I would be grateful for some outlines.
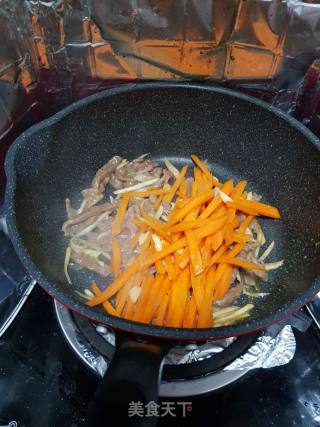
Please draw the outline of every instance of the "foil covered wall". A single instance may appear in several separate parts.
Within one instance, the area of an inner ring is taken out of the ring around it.
[[[111,84],[140,79],[201,79],[226,85],[258,96],[293,114],[313,129],[320,129],[318,84],[320,71],[320,4],[313,2],[269,0],[126,0],[0,0],[0,165],[6,149],[15,133],[60,109],[74,100],[102,89]],[[6,137],[10,133],[10,140]]]

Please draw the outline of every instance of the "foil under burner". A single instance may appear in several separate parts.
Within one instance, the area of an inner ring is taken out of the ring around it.
[[[295,339],[291,327],[287,325],[282,328],[261,334],[253,334],[236,338],[229,338],[218,341],[209,341],[202,344],[192,343],[185,343],[175,346],[168,354],[165,360],[159,394],[163,397],[181,397],[205,394],[222,388],[238,380],[251,370],[260,367],[269,367],[281,365],[289,362],[295,353]],[[73,314],[64,306],[54,300],[55,310],[60,327],[67,341],[77,356],[95,374],[102,378],[114,353],[115,335],[103,325],[96,325],[88,320]]]

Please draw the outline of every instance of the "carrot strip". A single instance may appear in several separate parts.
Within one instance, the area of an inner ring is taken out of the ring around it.
[[[116,299],[116,308],[117,312],[121,313],[125,305],[127,300],[131,298],[129,298],[129,293],[131,289],[131,288],[140,286],[143,279],[142,273],[140,272],[131,277],[124,286],[117,294]]]
[[[171,241],[169,237],[165,231],[163,231],[162,224],[158,221],[154,219],[149,217],[146,213],[142,211],[141,214],[146,224],[151,228],[156,231],[157,234],[167,241]]]
[[[221,206],[221,207],[215,210],[208,218],[211,219],[217,218],[222,216],[226,215],[227,211],[226,207],[225,206]]]
[[[204,246],[201,249],[201,253],[203,265],[204,269],[208,264],[212,254],[212,246],[211,237],[207,237],[205,240]]]
[[[103,306],[105,310],[107,313],[118,317],[119,315],[118,313],[112,305],[107,301],[106,300],[103,304]],[[95,296],[97,296],[101,295],[102,292],[97,285],[96,282],[93,282],[91,286],[92,292],[93,292]]]
[[[169,192],[164,196],[164,200],[166,203],[170,203],[174,197],[176,192],[178,189],[180,185],[182,180],[185,176],[188,169],[188,167],[186,164],[182,169],[171,188]]]
[[[135,305],[130,298],[127,301],[127,302],[123,311],[123,316],[125,319],[132,320],[133,315],[134,311]]]
[[[210,219],[204,219],[202,220],[198,219],[194,219],[196,220],[186,221],[182,222],[173,226],[168,229],[168,232],[173,233],[184,231],[191,229],[198,228],[209,224],[213,221]]]
[[[204,290],[202,284],[204,276],[204,273],[199,274],[201,275],[195,276],[193,275],[192,271],[190,271],[191,283],[194,297],[197,309],[199,311],[201,307],[202,300],[204,296]]]
[[[158,208],[159,208],[163,200],[164,196],[164,194],[163,194],[159,196],[156,202],[154,207],[156,211]]]
[[[207,225],[198,229],[194,232],[197,238],[200,239],[206,237],[215,233],[220,229],[222,228],[225,223],[226,219],[226,217],[221,217],[211,222]]]
[[[156,305],[158,295],[163,281],[165,276],[163,275],[157,275],[154,281],[150,290],[149,297],[144,307],[142,307],[142,312],[140,316],[139,317],[139,321],[146,323],[148,323],[151,321],[154,310],[154,308]]]
[[[139,239],[142,233],[140,230],[131,240],[130,243],[130,248],[133,249],[136,247],[139,241]]]
[[[265,271],[265,270],[264,266],[257,264],[252,263],[246,260],[238,258],[232,258],[228,256],[222,256],[217,262],[221,263],[225,263],[238,266],[244,268],[244,269],[255,270]]]
[[[215,251],[217,251],[220,246],[221,246],[223,242],[224,234],[222,230],[221,229],[217,231],[211,238],[212,249]]]
[[[209,266],[213,266],[219,259],[227,250],[227,246],[223,244],[220,247],[211,258],[209,262]],[[241,252],[241,249],[240,250]]]
[[[196,240],[196,238],[192,230],[186,230],[185,233],[186,238],[188,245],[191,263],[194,275],[196,275],[200,274],[203,270],[202,258],[198,244]]]
[[[233,242],[242,243],[246,243],[252,240],[252,236],[251,235],[237,232],[233,232],[231,236]]]
[[[150,228],[142,219],[138,217],[133,217],[135,218],[132,218],[131,222],[135,225],[141,230],[139,231],[145,231],[150,229]]]
[[[240,199],[240,198],[242,195],[247,184],[247,181],[243,180],[241,181],[239,181],[239,182],[235,187],[230,194],[230,197],[234,200]]]
[[[255,201],[241,200],[237,200],[239,201],[227,202],[227,206],[233,207],[243,212],[247,213],[251,213],[256,212],[257,216],[258,215],[266,216],[271,218],[278,219],[280,218],[280,214],[278,209],[274,207],[260,202]]]
[[[217,187],[218,187],[222,186],[220,182],[213,177],[211,173],[207,167],[199,158],[199,157],[193,154],[192,156],[191,154],[191,158],[194,162],[201,170],[204,174],[210,181],[211,183]]]
[[[239,228],[239,232],[242,233],[244,233],[251,223],[253,221],[254,217],[251,215],[249,215],[249,216],[245,218],[245,219],[241,224]]]
[[[147,275],[142,285],[142,289],[138,300],[136,304],[133,316],[133,320],[137,321],[141,321],[141,319],[143,312],[144,307],[146,307],[148,303],[150,294],[155,280],[153,275]]]
[[[158,312],[153,322],[155,325],[162,326],[164,323],[164,321],[166,314],[169,301],[169,295],[167,294],[165,294],[162,299],[160,304]]]
[[[120,234],[125,216],[126,211],[128,206],[129,198],[127,194],[125,194],[123,198],[122,197],[119,203],[119,207],[115,218],[113,223],[112,230],[112,235],[115,236],[119,234]]]
[[[110,298],[122,288],[122,287],[132,275],[139,271],[141,268],[142,257],[139,256],[125,271],[120,274],[116,280],[112,283],[103,291],[99,295],[87,302],[87,306],[95,306],[102,303]]]
[[[186,328],[191,328],[195,327],[196,323],[196,317],[197,311],[195,301],[193,295],[187,302],[184,315],[183,323],[183,327]]]
[[[201,328],[201,327],[205,328],[206,327],[211,327],[213,322],[212,317],[213,290],[215,283],[215,268],[210,268],[207,274],[206,278],[206,282],[204,295],[199,312],[198,322],[197,326]]]
[[[184,249],[183,249],[181,254],[177,251],[175,254],[175,260],[176,264],[181,268],[179,269],[185,269],[185,268],[189,263],[190,260],[189,251],[187,247]]]
[[[233,269],[229,266],[225,266],[225,268],[222,274],[221,278],[216,285],[213,298],[214,300],[218,300],[222,299],[229,289],[231,284],[232,278]]]
[[[220,196],[218,195],[213,198],[204,211],[200,214],[200,218],[203,219],[207,218],[219,207],[223,204],[223,202]],[[233,180],[227,180],[223,185],[221,189],[226,195],[230,194],[233,188]]]
[[[179,191],[178,193],[181,198],[185,198],[186,196],[186,181],[185,177],[183,177],[180,184]]]
[[[145,240],[142,245],[141,248],[141,252],[146,252],[148,248],[149,249],[151,241],[152,236],[151,232],[146,232],[148,233]]]
[[[143,267],[146,268],[154,264],[155,262],[164,258],[168,255],[174,252],[187,246],[187,242],[186,238],[181,238],[181,239],[169,245],[157,253],[146,259],[143,264]]]
[[[155,304],[152,315],[152,318],[155,318],[157,315],[159,309],[162,302],[162,300],[166,294],[170,294],[172,283],[166,274],[165,273],[164,279],[161,284],[158,296],[159,297],[155,298]]]
[[[177,273],[175,268],[173,264],[171,259],[171,255],[167,255],[169,256],[165,257],[165,260],[164,260],[166,271],[170,280],[175,280]]]
[[[211,198],[213,194],[212,190],[210,190],[203,194],[201,194],[193,198],[181,209],[172,217],[166,225],[168,228],[173,225],[175,224],[183,218],[190,212],[194,209],[201,205]]]
[[[163,260],[160,260],[155,262],[155,266],[157,273],[162,275],[166,273],[166,270],[164,265],[162,261]]]
[[[115,278],[117,278],[119,274],[120,270],[121,262],[121,248],[120,243],[117,239],[113,239],[112,242],[112,251],[111,266],[112,272]]]
[[[187,302],[189,286],[189,269],[185,269],[185,270],[181,272],[177,281],[173,284],[169,304],[166,325],[174,327],[181,327],[182,325],[185,308]]]

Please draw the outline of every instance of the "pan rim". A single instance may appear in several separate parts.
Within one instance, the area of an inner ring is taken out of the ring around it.
[[[250,96],[225,88],[212,85],[189,82],[166,82],[161,81],[157,82],[123,84],[119,86],[113,87],[89,96],[75,102],[66,107],[52,116],[34,125],[23,132],[15,139],[8,151],[5,161],[5,171],[7,178],[5,198],[5,216],[10,237],[16,252],[29,273],[51,296],[75,312],[96,322],[104,324],[112,328],[143,336],[147,336],[166,339],[191,340],[207,340],[250,333],[264,328],[287,317],[313,298],[320,289],[320,276],[315,278],[304,292],[298,295],[290,302],[281,307],[262,319],[248,321],[237,325],[212,328],[199,328],[190,329],[166,327],[144,324],[112,316],[83,304],[78,308],[79,301],[69,293],[59,288],[37,269],[23,243],[17,227],[13,208],[16,189],[16,172],[13,167],[16,153],[20,147],[27,143],[28,139],[39,130],[51,127],[65,117],[80,108],[99,100],[135,90],[167,88],[171,87],[175,88],[203,90],[215,93],[219,93],[255,104],[269,111],[284,120],[301,133],[320,151],[320,140],[313,133],[297,120],[271,105]],[[72,306],[76,302],[77,310]]]

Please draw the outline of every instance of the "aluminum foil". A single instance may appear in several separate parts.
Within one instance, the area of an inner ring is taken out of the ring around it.
[[[270,102],[301,120],[312,129],[320,131],[320,87],[318,83],[320,72],[319,58],[320,44],[320,5],[317,1],[276,0],[102,0],[0,0],[0,165],[2,165],[5,152],[15,135],[25,128],[62,108],[75,100],[116,83],[148,79],[201,79],[220,83],[249,93]],[[0,204],[3,195],[4,183],[4,173],[0,166]]]
[[[287,364],[294,356],[296,348],[296,341],[292,329],[290,325],[286,325],[276,336],[271,336],[267,333],[259,338],[253,346],[243,355],[235,360],[224,369],[227,370],[250,370],[260,368],[270,368]]]
[[[246,353],[234,360],[231,364],[224,368],[224,370],[251,370],[259,368],[269,368],[287,364],[293,357],[295,353],[296,345],[294,334],[290,325],[283,326],[280,328],[271,327],[265,331],[249,349]],[[172,349],[165,358],[165,364],[176,365],[200,361],[211,357],[229,347],[236,339],[234,336],[226,339],[217,341],[209,341],[200,345],[196,344],[192,344],[177,346]],[[102,326],[97,326],[97,330],[111,345],[115,345],[114,334]]]

